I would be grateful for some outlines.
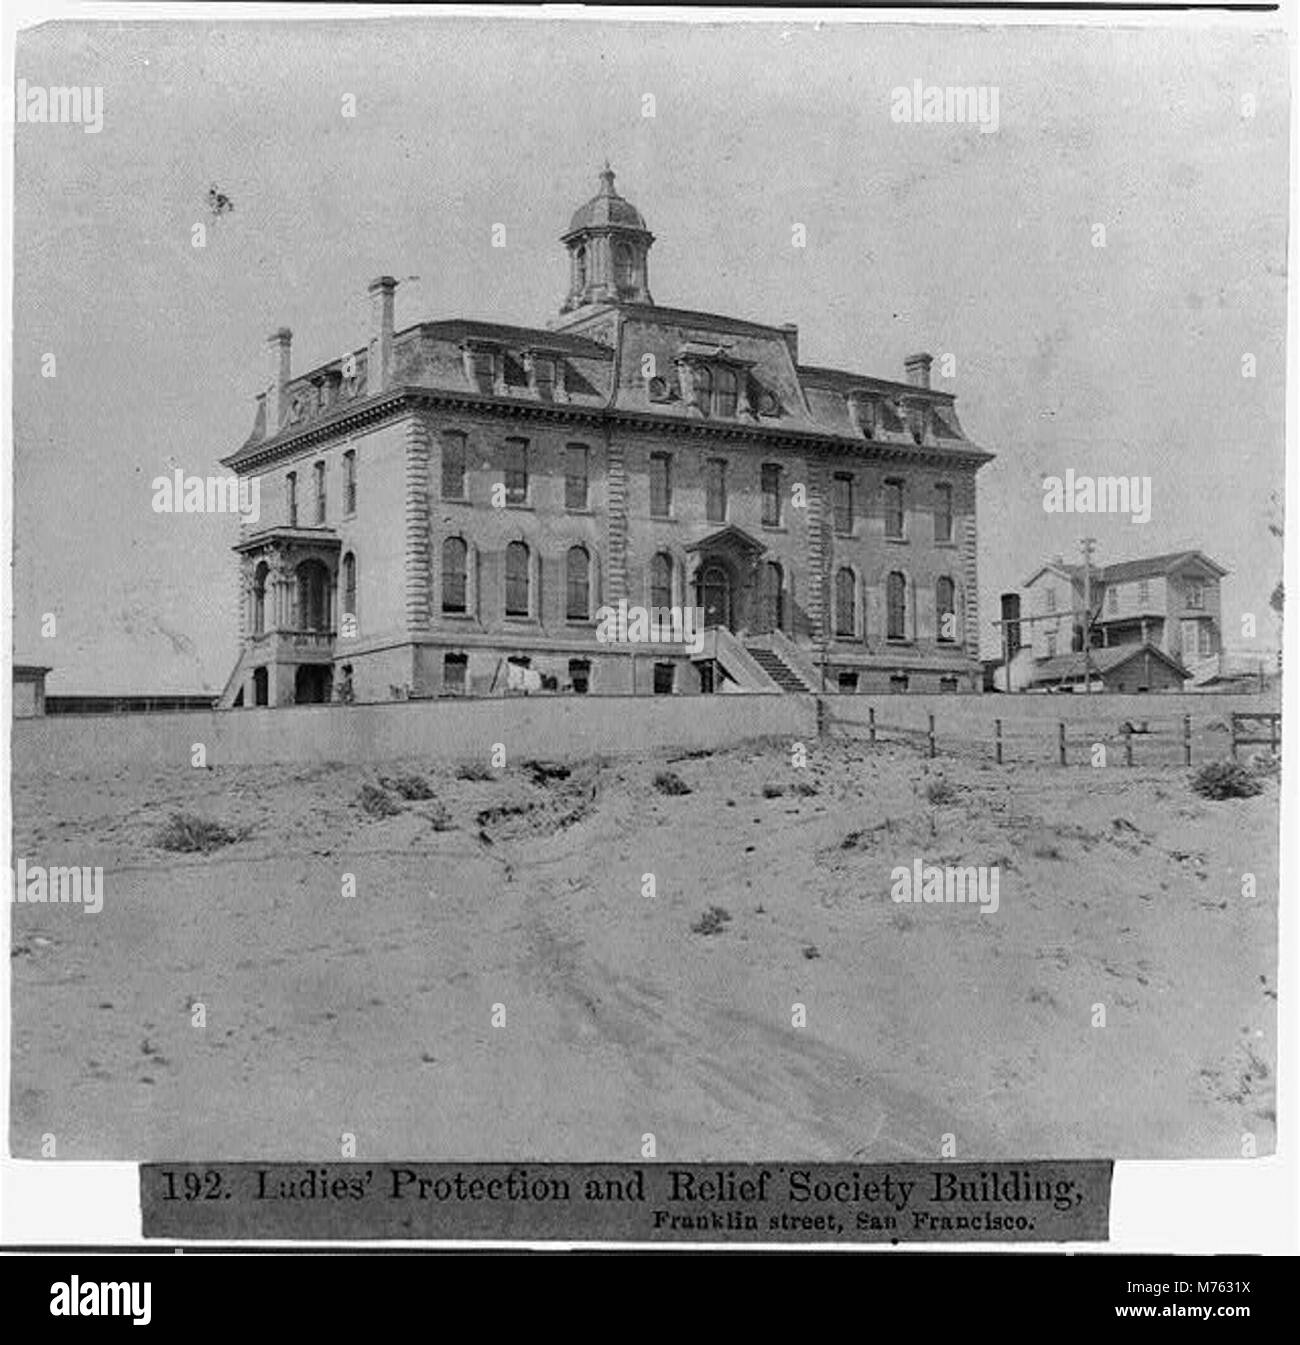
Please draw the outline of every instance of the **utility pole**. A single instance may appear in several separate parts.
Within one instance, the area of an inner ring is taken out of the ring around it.
[[[1084,613],[1083,636],[1084,669],[1085,677],[1084,682],[1086,694],[1091,694],[1091,574],[1093,551],[1096,545],[1096,539],[1088,537],[1081,540],[1080,547],[1083,555],[1084,569]]]

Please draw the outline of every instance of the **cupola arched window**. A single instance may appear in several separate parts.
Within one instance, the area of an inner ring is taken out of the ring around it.
[[[619,243],[614,250],[615,278],[616,286],[621,290],[633,288],[635,279],[635,266],[634,255],[631,247],[624,243]]]

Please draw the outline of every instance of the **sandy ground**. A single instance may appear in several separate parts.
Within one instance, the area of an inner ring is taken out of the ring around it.
[[[73,906],[12,905],[13,1035],[12,1152],[33,1158],[48,1131],[61,1158],[336,1159],[346,1131],[363,1159],[634,1160],[652,1131],[660,1159],[933,1159],[950,1133],[960,1158],[1240,1156],[1245,1132],[1265,1154],[1274,1148],[1277,784],[1255,799],[1208,802],[1192,794],[1183,770],[928,763],[911,749],[834,740],[813,745],[806,770],[792,767],[788,743],[754,743],[706,756],[573,762],[565,779],[513,766],[485,780],[461,780],[453,767],[166,770],[15,780],[14,854],[36,863],[103,865],[107,895],[97,916]],[[893,903],[890,869],[925,861],[1000,866],[1000,911]],[[242,831],[245,837],[207,854],[172,854],[155,846],[158,827],[178,808]],[[406,769],[426,776],[437,797],[376,819],[356,803],[362,784]],[[676,771],[692,792],[666,796],[652,782],[659,771]],[[926,784],[940,773],[954,790],[951,803],[929,804]],[[730,914],[713,935],[692,930],[710,906]],[[1242,873],[1258,876],[1255,896],[1242,897]]]

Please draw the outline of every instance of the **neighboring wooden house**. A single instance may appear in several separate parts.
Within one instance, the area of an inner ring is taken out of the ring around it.
[[[1171,666],[1183,669],[1185,678],[1192,682],[1214,675],[1223,646],[1220,583],[1227,570],[1198,550],[1188,550],[1093,568],[1090,583],[1092,649],[1149,649],[1164,656],[1163,672],[1146,663],[1157,682],[1164,682]],[[1019,659],[1012,681],[1035,686],[1051,680],[1055,659],[1082,651],[1085,620],[1085,574],[1083,566],[1057,559],[1042,566],[1025,581],[1021,612],[1024,617],[1023,638],[1031,657]]]

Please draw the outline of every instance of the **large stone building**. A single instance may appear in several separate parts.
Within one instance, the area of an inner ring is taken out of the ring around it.
[[[248,441],[224,463],[241,476],[260,477],[260,518],[238,541],[242,600],[241,653],[222,699],[225,706],[504,692],[509,686],[594,694],[745,690],[978,690],[975,473],[990,456],[964,436],[950,394],[931,388],[929,355],[909,357],[903,382],[799,363],[798,329],[661,306],[650,297],[649,256],[654,237],[606,168],[597,194],[577,211],[563,237],[571,271],[560,316],[544,329],[451,318],[394,331],[394,279],[372,281],[369,343],[336,361],[295,375],[289,330],[271,336],[271,377]],[[619,644],[599,640],[597,610],[621,603],[648,608],[694,605],[704,612],[703,642]]]

